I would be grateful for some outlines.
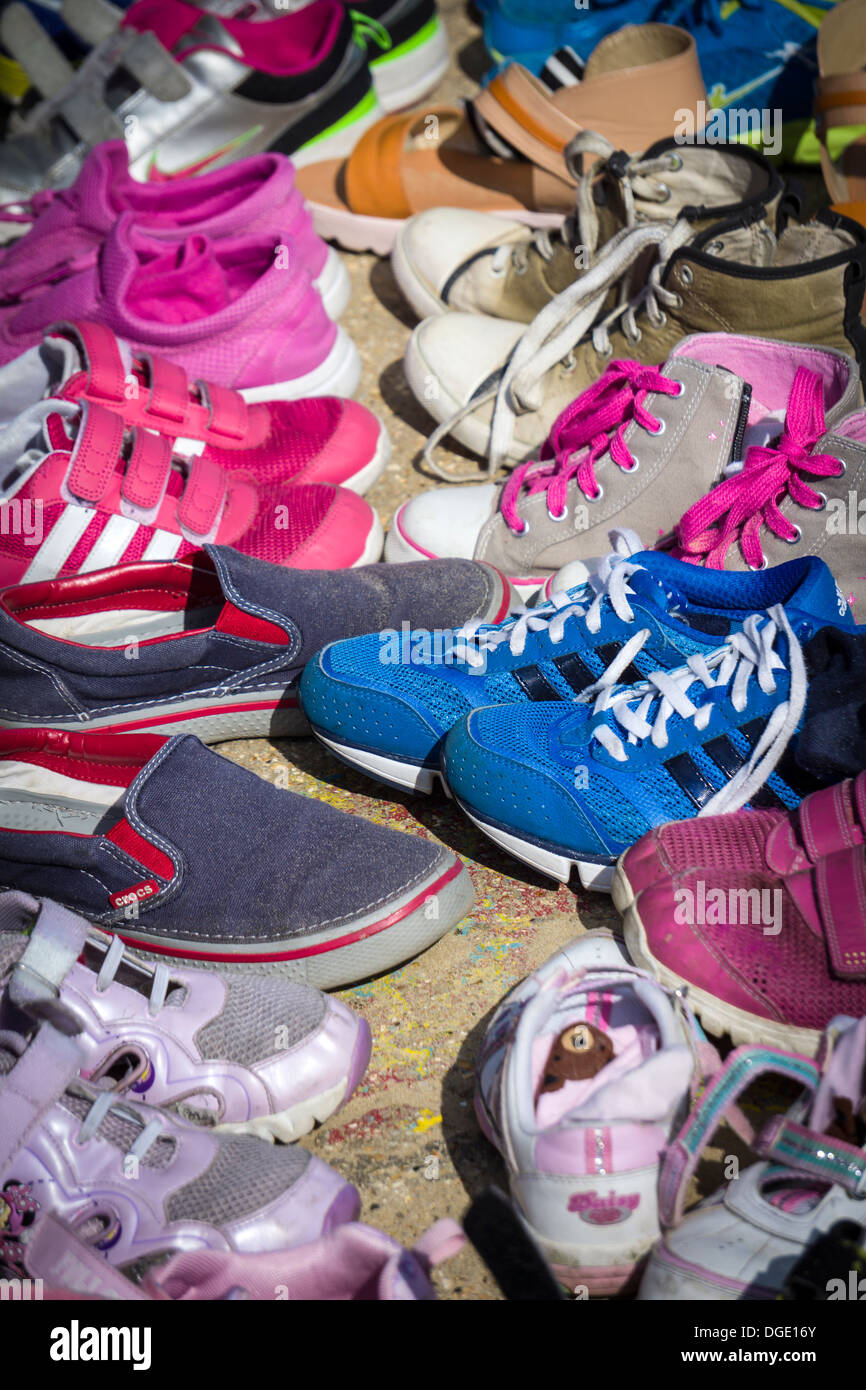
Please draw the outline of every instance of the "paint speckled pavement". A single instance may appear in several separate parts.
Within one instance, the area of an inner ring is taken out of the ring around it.
[[[492,1181],[505,1188],[504,1168],[476,1126],[472,1105],[474,1059],[490,1014],[505,992],[567,942],[587,929],[605,926],[620,930],[620,919],[607,896],[558,888],[497,850],[441,794],[430,798],[390,792],[338,763],[312,738],[271,743],[263,739],[219,744],[219,751],[274,783],[405,832],[439,839],[465,860],[475,883],[477,906],[472,916],[418,959],[395,972],[339,994],[342,999],[366,1017],[374,1039],[371,1067],[351,1102],[332,1121],[301,1142],[356,1184],[363,1197],[362,1217],[409,1246],[439,1216],[460,1219],[472,1197]],[[357,398],[385,419],[394,447],[388,468],[368,496],[386,528],[400,502],[436,484],[418,469],[417,459],[432,422],[413,397],[403,377],[402,358],[415,319],[395,284],[387,260],[343,253],[352,281],[352,301],[342,321],[359,348],[364,370]],[[430,99],[431,105],[472,94],[486,65],[479,29],[467,15],[465,0],[439,0],[452,42],[452,69]],[[433,1275],[443,1299],[486,1300],[500,1298],[496,1284],[469,1247]],[[702,1168],[697,1192],[711,1192],[724,1178],[722,1150],[712,1150]],[[725,1154],[746,1157],[735,1136],[726,1136]],[[781,1101],[767,1096],[773,1110]]]

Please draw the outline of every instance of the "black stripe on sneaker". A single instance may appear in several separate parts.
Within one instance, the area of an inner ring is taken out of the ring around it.
[[[565,46],[552,54],[545,63],[539,75],[540,80],[552,93],[562,88],[578,85],[582,81],[585,71],[585,63],[572,48]]]
[[[295,101],[299,101],[324,87],[337,72],[346,57],[346,53],[353,41],[353,25],[347,10],[334,44],[319,64],[301,73],[280,76],[255,70],[234,89],[233,95],[268,105],[290,104]],[[317,108],[315,114],[317,129],[324,129],[351,107],[347,106],[336,115],[328,114],[327,109]],[[358,70],[366,73],[366,63]]]
[[[606,669],[618,655],[621,649],[621,643],[607,643],[595,649],[602,659]],[[633,684],[643,682],[645,677],[632,661],[624,670],[617,681],[621,684]]]
[[[676,783],[697,808],[702,808],[720,789],[713,787],[688,754],[679,754],[666,761],[664,765]]]
[[[554,660],[554,664],[564,679],[576,694],[580,694],[587,688],[595,683],[598,678],[575,653],[571,653]]]
[[[290,126],[269,145],[269,149],[290,155],[299,148],[325,131],[361,103],[372,88],[372,77],[368,66],[364,64],[351,79],[340,87],[334,94],[309,111],[303,118]]]
[[[517,159],[521,160],[525,158],[516,147],[499,135],[477,111],[472,100],[467,100],[465,107],[465,113],[471,127],[478,141],[492,153],[503,159],[513,160]]]
[[[562,699],[558,692],[552,687],[539,670],[537,666],[531,665],[514,670],[512,674],[514,678],[531,700],[541,702],[558,701]]]

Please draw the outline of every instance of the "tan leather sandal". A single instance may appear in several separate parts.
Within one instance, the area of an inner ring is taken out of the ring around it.
[[[663,24],[629,25],[603,39],[591,54],[581,83],[552,92],[524,67],[512,63],[473,100],[475,123],[456,107],[431,107],[388,116],[368,129],[349,158],[310,164],[296,171],[296,184],[310,203],[317,232],[349,249],[388,254],[401,226],[411,216],[432,207],[451,206],[500,215],[533,227],[555,227],[573,207],[578,170],[567,162],[566,145],[581,130],[595,130],[629,153],[642,150],[654,141],[672,135],[686,112],[706,114],[707,100],[693,37],[681,29]],[[492,153],[475,134],[475,124],[483,124],[516,152],[512,160]]]
[[[832,201],[837,204],[866,203],[866,134],[853,139],[834,161],[828,148],[828,132],[841,127],[866,127],[866,0],[841,0],[822,20],[817,39],[817,51],[819,70],[815,110],[816,132],[821,143],[821,161],[824,180]]]

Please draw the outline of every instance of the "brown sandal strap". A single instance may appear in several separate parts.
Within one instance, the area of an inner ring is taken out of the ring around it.
[[[424,133],[428,117],[460,119],[462,113],[454,107],[438,106],[423,112],[396,113],[385,117],[365,132],[344,165],[343,176],[345,199],[352,212],[364,216],[404,220],[416,210],[410,204],[403,185],[402,170],[407,138],[414,133]]]

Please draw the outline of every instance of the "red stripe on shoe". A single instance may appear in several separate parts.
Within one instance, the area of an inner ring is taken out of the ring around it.
[[[152,718],[102,727],[104,733],[117,733],[152,727],[155,723],[164,724],[234,713],[262,710],[298,709],[297,698],[288,698],[273,702],[265,701],[232,705],[198,708],[187,711],[160,715],[156,714]]]
[[[463,865],[456,859],[452,866],[424,891],[403,906],[382,919],[356,931],[327,942],[280,952],[249,952],[228,954],[217,951],[204,951],[169,947],[122,932],[118,933],[126,943],[155,954],[170,956],[181,959],[210,960],[226,963],[268,963],[301,959],[334,951],[374,935],[395,925],[413,912],[426,900],[442,891],[462,871]]]
[[[156,873],[164,879],[172,879],[175,871],[173,862],[165,853],[146,839],[124,818],[117,822],[105,838],[110,840],[144,867]]]

